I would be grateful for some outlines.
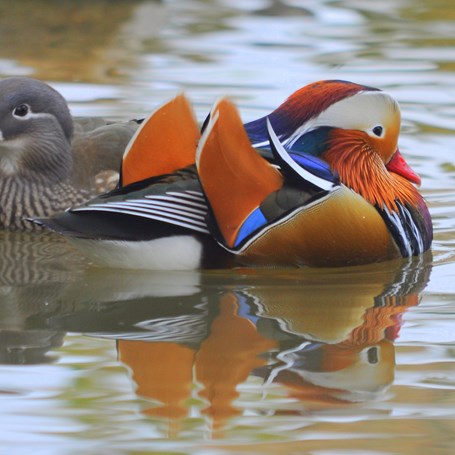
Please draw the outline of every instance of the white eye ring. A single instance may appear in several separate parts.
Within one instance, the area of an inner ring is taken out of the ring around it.
[[[14,108],[12,114],[15,118],[22,119],[26,118],[31,113],[31,109],[29,105],[25,103],[20,104]]]
[[[382,125],[376,125],[376,126],[371,129],[373,130],[371,130],[374,136],[378,137],[382,137],[384,132],[384,129]]]

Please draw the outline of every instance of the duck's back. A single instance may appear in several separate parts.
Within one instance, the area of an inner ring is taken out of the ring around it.
[[[74,118],[75,127],[74,136],[72,140],[73,164],[74,171],[71,180],[72,184],[77,188],[82,188],[90,191],[94,194],[99,194],[113,189],[117,183],[123,154],[127,145],[139,126],[139,122],[134,120],[127,122],[115,123],[107,121],[101,118]]]

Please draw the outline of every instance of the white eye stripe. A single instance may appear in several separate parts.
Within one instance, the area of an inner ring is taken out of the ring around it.
[[[373,137],[384,137],[385,130],[384,121],[391,113],[395,113],[399,120],[400,116],[400,111],[398,103],[389,95],[381,91],[364,91],[347,98],[341,100],[331,105],[317,116],[312,118],[295,131],[285,142],[285,146],[292,147],[297,140],[303,135],[312,130],[322,127],[332,127],[365,131]],[[380,126],[384,129],[381,135],[374,134],[373,130],[376,126]]]
[[[51,114],[42,112],[40,113],[35,113],[31,111],[31,108],[26,115],[22,116],[15,115],[13,112],[13,116],[18,120],[29,120],[35,118],[46,118],[55,117]]]
[[[335,126],[347,129],[364,129],[362,130],[384,124],[377,122],[384,116],[395,111],[399,111],[399,107],[395,100],[385,93],[381,91],[375,92],[362,92],[342,100],[332,105],[318,116],[315,120],[315,126]]]

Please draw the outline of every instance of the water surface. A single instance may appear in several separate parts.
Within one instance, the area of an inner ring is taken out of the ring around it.
[[[347,79],[388,90],[400,103],[404,119],[399,148],[422,178],[422,188],[434,219],[435,237],[432,252],[420,258],[362,267],[318,270],[231,270],[184,272],[156,272],[97,269],[55,235],[0,234],[0,448],[11,453],[75,454],[128,453],[173,453],[450,454],[455,450],[454,434],[455,214],[454,174],[455,116],[455,11],[450,0],[361,2],[355,1],[201,1],[72,2],[44,1],[0,2],[0,76],[23,74],[49,81],[67,97],[73,114],[127,119],[146,115],[157,105],[184,89],[192,100],[200,121],[218,96],[229,95],[238,103],[244,121],[266,114],[300,86],[319,79]]]

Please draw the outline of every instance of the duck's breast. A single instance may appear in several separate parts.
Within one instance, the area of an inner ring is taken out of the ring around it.
[[[399,257],[400,253],[386,225],[376,209],[357,194],[346,187],[342,186],[332,192],[325,198],[312,205],[298,209],[268,227],[260,234],[244,245],[239,255],[244,263],[322,266],[328,267],[371,263]]]

